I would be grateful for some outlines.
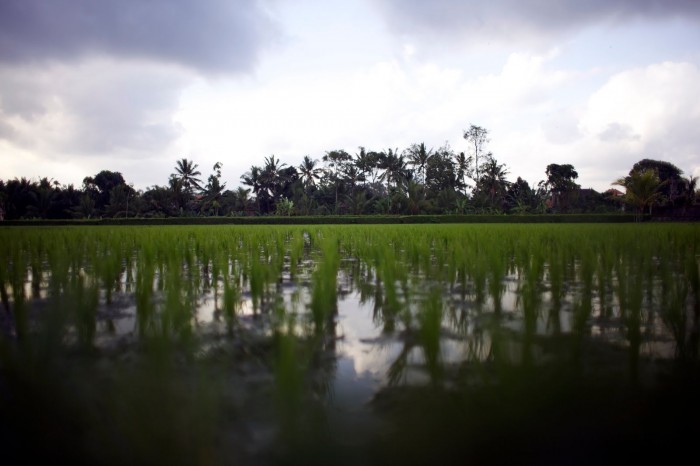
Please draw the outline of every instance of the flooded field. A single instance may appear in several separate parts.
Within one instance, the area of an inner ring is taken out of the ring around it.
[[[10,464],[59,458],[77,463],[266,464],[500,464],[504,463],[569,464],[610,463],[658,455],[666,461],[689,451],[700,429],[698,352],[700,348],[700,226],[687,224],[577,225],[430,225],[0,228],[0,440]]]

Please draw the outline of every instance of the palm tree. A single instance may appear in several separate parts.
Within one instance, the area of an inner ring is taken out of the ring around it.
[[[661,182],[658,176],[654,170],[649,169],[641,171],[633,171],[629,176],[618,179],[611,184],[624,187],[626,192],[623,198],[625,202],[637,207],[639,217],[642,215],[648,206],[650,215],[652,206],[659,201],[662,196],[661,188],[665,185],[666,181]]]
[[[299,167],[298,166],[301,179],[305,188],[307,189],[311,186],[314,186],[316,181],[320,179],[321,169],[316,167],[317,161],[318,160],[312,159],[307,155],[305,155]]]
[[[415,181],[409,181],[407,187],[407,210],[409,214],[420,214],[428,204],[425,198],[425,186]]]
[[[349,184],[351,193],[354,193],[358,183],[365,180],[364,175],[355,165],[348,165],[343,169],[344,180]]]
[[[413,144],[404,152],[408,159],[408,165],[412,165],[416,170],[416,171],[419,176],[419,180],[421,183],[425,183],[425,170],[428,160],[433,153],[433,149],[427,150],[424,142],[419,144]]]
[[[383,153],[380,161],[378,167],[384,171],[380,177],[380,181],[386,180],[387,184],[387,191],[389,190],[392,181],[397,188],[399,181],[405,177],[405,168],[406,164],[403,155],[398,155],[398,149],[395,150],[389,149],[384,153]]]
[[[282,169],[287,164],[282,162],[273,155],[265,158],[265,164],[260,174],[261,186],[266,195],[271,201],[271,203],[265,212],[274,210],[274,204],[279,200],[282,195],[283,190]]]
[[[177,210],[181,213],[186,209],[188,201],[189,195],[185,192],[184,187],[183,181],[174,174],[172,174],[169,179],[169,189],[172,201]]]
[[[471,156],[466,156],[464,152],[459,152],[461,153],[455,155],[456,166],[457,172],[457,179],[459,183],[462,187],[464,191],[464,195],[467,196],[467,188],[466,177],[471,174],[471,167],[473,159]]]
[[[504,202],[497,203],[497,199],[504,200],[509,183],[506,179],[508,172],[504,164],[499,164],[493,157],[489,157],[488,161],[482,165],[482,173],[481,178],[478,184],[478,190],[487,195],[491,207],[501,208]]]
[[[198,165],[184,157],[183,159],[177,161],[175,169],[176,173],[172,174],[181,180],[183,188],[186,193],[191,195],[194,189],[195,188],[201,190],[201,179],[197,176],[201,176],[201,172],[197,170]]]
[[[261,172],[260,167],[253,165],[250,170],[242,175],[241,178],[243,184],[251,187],[252,191],[255,196],[257,205],[257,211],[262,214],[263,204],[266,204],[267,193],[263,188]]]
[[[234,193],[235,199],[234,203],[236,212],[245,213],[248,209],[250,201],[249,194],[251,189],[246,189],[242,187],[238,187]]]

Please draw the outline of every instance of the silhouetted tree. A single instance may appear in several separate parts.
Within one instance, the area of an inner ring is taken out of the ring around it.
[[[552,207],[556,210],[565,210],[567,205],[568,195],[581,187],[573,181],[578,178],[578,174],[572,165],[568,164],[558,165],[560,164],[551,164],[546,167],[547,180],[544,185],[549,193],[552,197]]]
[[[428,160],[433,153],[432,149],[428,150],[424,142],[419,144],[413,144],[403,152],[407,160],[407,164],[413,166],[418,176],[417,182],[425,183],[425,170]]]
[[[675,205],[684,203],[687,186],[686,180],[682,177],[683,171],[673,164],[669,162],[648,159],[644,159],[635,163],[629,174],[631,176],[633,172],[641,173],[648,170],[654,171],[660,182],[665,184],[659,188],[662,196],[658,199],[658,203],[667,203]]]
[[[642,171],[632,171],[629,176],[617,179],[613,184],[624,187],[626,190],[624,197],[624,201],[636,207],[639,216],[643,215],[646,208],[648,208],[651,215],[651,207],[661,199],[663,195],[661,190],[668,181],[661,181],[656,171],[652,169],[647,169]]]
[[[474,179],[477,184],[480,178],[480,164],[479,160],[483,153],[485,144],[488,142],[488,130],[482,127],[471,124],[469,129],[463,132],[463,137],[471,146],[475,170],[475,175]]]
[[[193,194],[195,189],[200,190],[202,189],[200,175],[201,177],[201,172],[197,170],[198,165],[184,157],[183,159],[177,161],[176,164],[174,176],[180,180],[182,184],[182,188],[185,193],[190,196]]]

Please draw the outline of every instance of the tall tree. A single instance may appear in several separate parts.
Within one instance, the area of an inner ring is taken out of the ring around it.
[[[377,166],[384,171],[380,177],[380,181],[386,181],[387,185],[387,191],[389,191],[393,181],[394,187],[398,187],[401,181],[406,178],[406,163],[403,156],[398,153],[398,149],[393,150],[390,148],[383,153]]]
[[[308,190],[312,186],[314,186],[319,179],[322,171],[321,169],[317,167],[317,160],[313,159],[307,155],[303,158],[302,162],[298,168],[300,177],[304,186],[304,188]]]
[[[349,187],[349,191],[351,195],[354,194],[355,191],[359,182],[365,181],[363,173],[353,164],[347,164],[344,168],[342,175],[345,182]]]
[[[359,152],[355,156],[353,162],[363,176],[365,182],[369,181],[371,185],[376,182],[377,172],[377,165],[380,157],[379,153],[372,151],[366,151],[365,147],[359,146]]]
[[[195,187],[198,191],[202,189],[200,175],[201,177],[201,172],[197,170],[198,165],[186,158],[176,161],[175,173],[173,175],[180,179],[184,192],[189,195],[193,194]]]
[[[479,159],[483,155],[484,147],[488,141],[488,130],[482,127],[471,124],[469,129],[463,132],[463,137],[471,146],[475,169],[475,182],[478,183],[480,178]]]
[[[263,188],[262,178],[261,174],[262,170],[259,166],[253,165],[249,171],[240,176],[244,185],[250,186],[254,195],[258,213],[267,213],[269,210],[269,196],[266,189]]]
[[[268,196],[273,200],[273,204],[281,196],[282,190],[282,181],[281,172],[286,163],[283,163],[273,155],[266,157],[264,161],[265,162],[262,170],[260,174],[262,189],[267,191]]]
[[[466,177],[471,175],[472,169],[472,164],[473,160],[472,156],[466,156],[464,152],[459,152],[461,153],[455,155],[455,159],[457,172],[456,174],[459,186],[463,187],[463,192],[466,197],[467,194],[467,186]]]
[[[343,172],[346,165],[352,160],[352,156],[343,150],[334,150],[326,152],[322,160],[327,164],[329,179],[333,184],[335,193],[334,208],[334,212],[338,212],[338,194],[341,181],[339,174]]]
[[[553,208],[558,209],[566,209],[566,200],[569,194],[581,187],[573,181],[578,178],[578,173],[572,165],[568,164],[558,165],[560,164],[551,164],[546,167],[547,178],[545,185],[552,197],[553,203]]]
[[[448,190],[454,191],[459,183],[457,179],[457,172],[454,162],[455,154],[447,143],[434,152],[429,159],[427,163],[426,170],[425,185],[433,197],[440,192]]]
[[[407,164],[413,166],[418,176],[418,181],[425,184],[425,170],[428,160],[433,153],[433,149],[427,149],[424,142],[419,143],[421,144],[413,144],[403,152],[407,160]]]
[[[478,193],[487,199],[489,206],[496,209],[502,209],[505,203],[505,198],[509,183],[505,178],[508,173],[505,164],[499,164],[495,158],[489,156],[488,161],[482,165],[482,175],[476,189]]]

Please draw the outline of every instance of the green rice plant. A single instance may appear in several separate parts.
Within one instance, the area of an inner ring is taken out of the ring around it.
[[[331,236],[325,238],[322,247],[323,254],[320,262],[312,277],[312,292],[310,308],[315,334],[322,334],[331,323],[337,312],[337,292],[336,287],[339,264],[339,259],[337,239]]]
[[[137,331],[142,338],[147,337],[152,335],[154,330],[155,309],[154,296],[155,286],[156,264],[157,258],[155,249],[152,244],[146,244],[143,248],[137,266],[135,291]]]
[[[327,423],[347,420],[331,408],[345,381],[370,370],[379,394],[400,412],[416,414],[414,366],[426,370],[431,384],[417,389],[421,395],[455,402],[433,404],[433,427],[447,416],[439,407],[451,406],[449,424],[456,439],[481,430],[464,430],[466,419],[489,420],[490,435],[504,435],[510,422],[526,427],[546,402],[564,408],[583,399],[583,386],[611,395],[629,389],[636,398],[656,393],[641,385],[692,377],[698,352],[700,227],[680,224],[596,225],[418,225],[210,226],[0,228],[0,294],[3,312],[13,318],[9,338],[0,338],[0,423],[14,423],[24,412],[23,432],[35,434],[46,444],[41,426],[48,418],[35,409],[11,408],[3,400],[20,400],[23,408],[35,402],[86,447],[84,459],[100,458],[100,450],[114,455],[115,462],[236,462],[225,451],[248,414],[264,417],[269,404],[274,415],[266,420],[281,434],[281,458],[299,448],[321,451],[315,444],[335,445]],[[654,344],[672,338],[676,343],[676,365],[657,363]],[[105,320],[135,319],[139,340],[134,344],[126,325],[107,335]],[[199,306],[214,297],[214,318],[209,322]],[[652,368],[665,376],[660,378],[640,376]],[[620,389],[621,374],[636,382]],[[253,317],[241,314],[249,304],[255,309]],[[376,367],[388,367],[388,373],[377,374]]]
[[[443,373],[440,347],[443,316],[443,309],[442,290],[436,287],[422,300],[419,312],[417,317],[419,328],[418,332],[420,344],[424,354],[426,366],[432,382],[435,386],[441,382]]]
[[[544,259],[541,253],[541,249],[534,249],[526,261],[522,264],[524,277],[518,298],[521,303],[523,323],[522,348],[522,365],[528,367],[534,363],[533,348],[533,342],[536,331],[537,322],[540,316],[541,300],[541,292],[540,288],[541,284],[544,266]]]

